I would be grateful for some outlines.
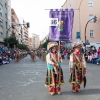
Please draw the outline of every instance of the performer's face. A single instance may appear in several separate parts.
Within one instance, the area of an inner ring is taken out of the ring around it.
[[[80,48],[76,48],[75,51],[75,52],[79,52],[80,50]]]
[[[54,52],[58,49],[55,47],[54,47],[52,48],[52,52]]]

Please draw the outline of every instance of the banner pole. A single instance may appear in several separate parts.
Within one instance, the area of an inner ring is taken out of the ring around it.
[[[59,62],[60,50],[60,40],[59,42],[58,45],[59,43],[58,50],[58,60]]]

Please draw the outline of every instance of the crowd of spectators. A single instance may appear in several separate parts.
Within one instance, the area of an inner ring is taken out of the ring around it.
[[[85,57],[87,62],[89,63],[96,64],[100,64],[100,46],[97,50],[94,46],[92,47],[87,47],[86,50]]]
[[[15,59],[15,52],[13,51],[6,51],[4,52],[0,52],[0,65],[4,64],[8,64],[13,60]]]
[[[83,47],[82,46],[81,52],[84,53],[85,58],[87,63],[90,63],[99,65],[100,63],[100,46],[97,50],[94,46],[89,46],[91,47],[86,47],[86,49]],[[70,54],[73,52],[72,49],[66,48],[68,49],[63,48],[62,50],[61,48],[61,55],[63,59],[69,59],[70,58]]]

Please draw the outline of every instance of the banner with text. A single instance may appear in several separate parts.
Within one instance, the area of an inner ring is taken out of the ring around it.
[[[60,9],[62,10],[57,9],[53,10],[55,9],[51,9],[49,13],[50,22],[49,31],[49,40],[58,41],[63,40],[67,41],[71,41],[72,39],[72,32],[73,26],[74,14],[74,10],[73,9],[67,10],[69,9]]]

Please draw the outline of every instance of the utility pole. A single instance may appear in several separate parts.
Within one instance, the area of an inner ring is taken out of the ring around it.
[[[87,26],[90,21],[94,19],[94,24],[97,20],[97,17],[95,16],[87,22],[85,28],[85,36],[84,34],[85,38],[84,36],[85,40],[85,48],[86,50],[87,41],[86,32]]]
[[[20,25],[21,29],[21,42],[23,45],[23,34],[22,25]]]

